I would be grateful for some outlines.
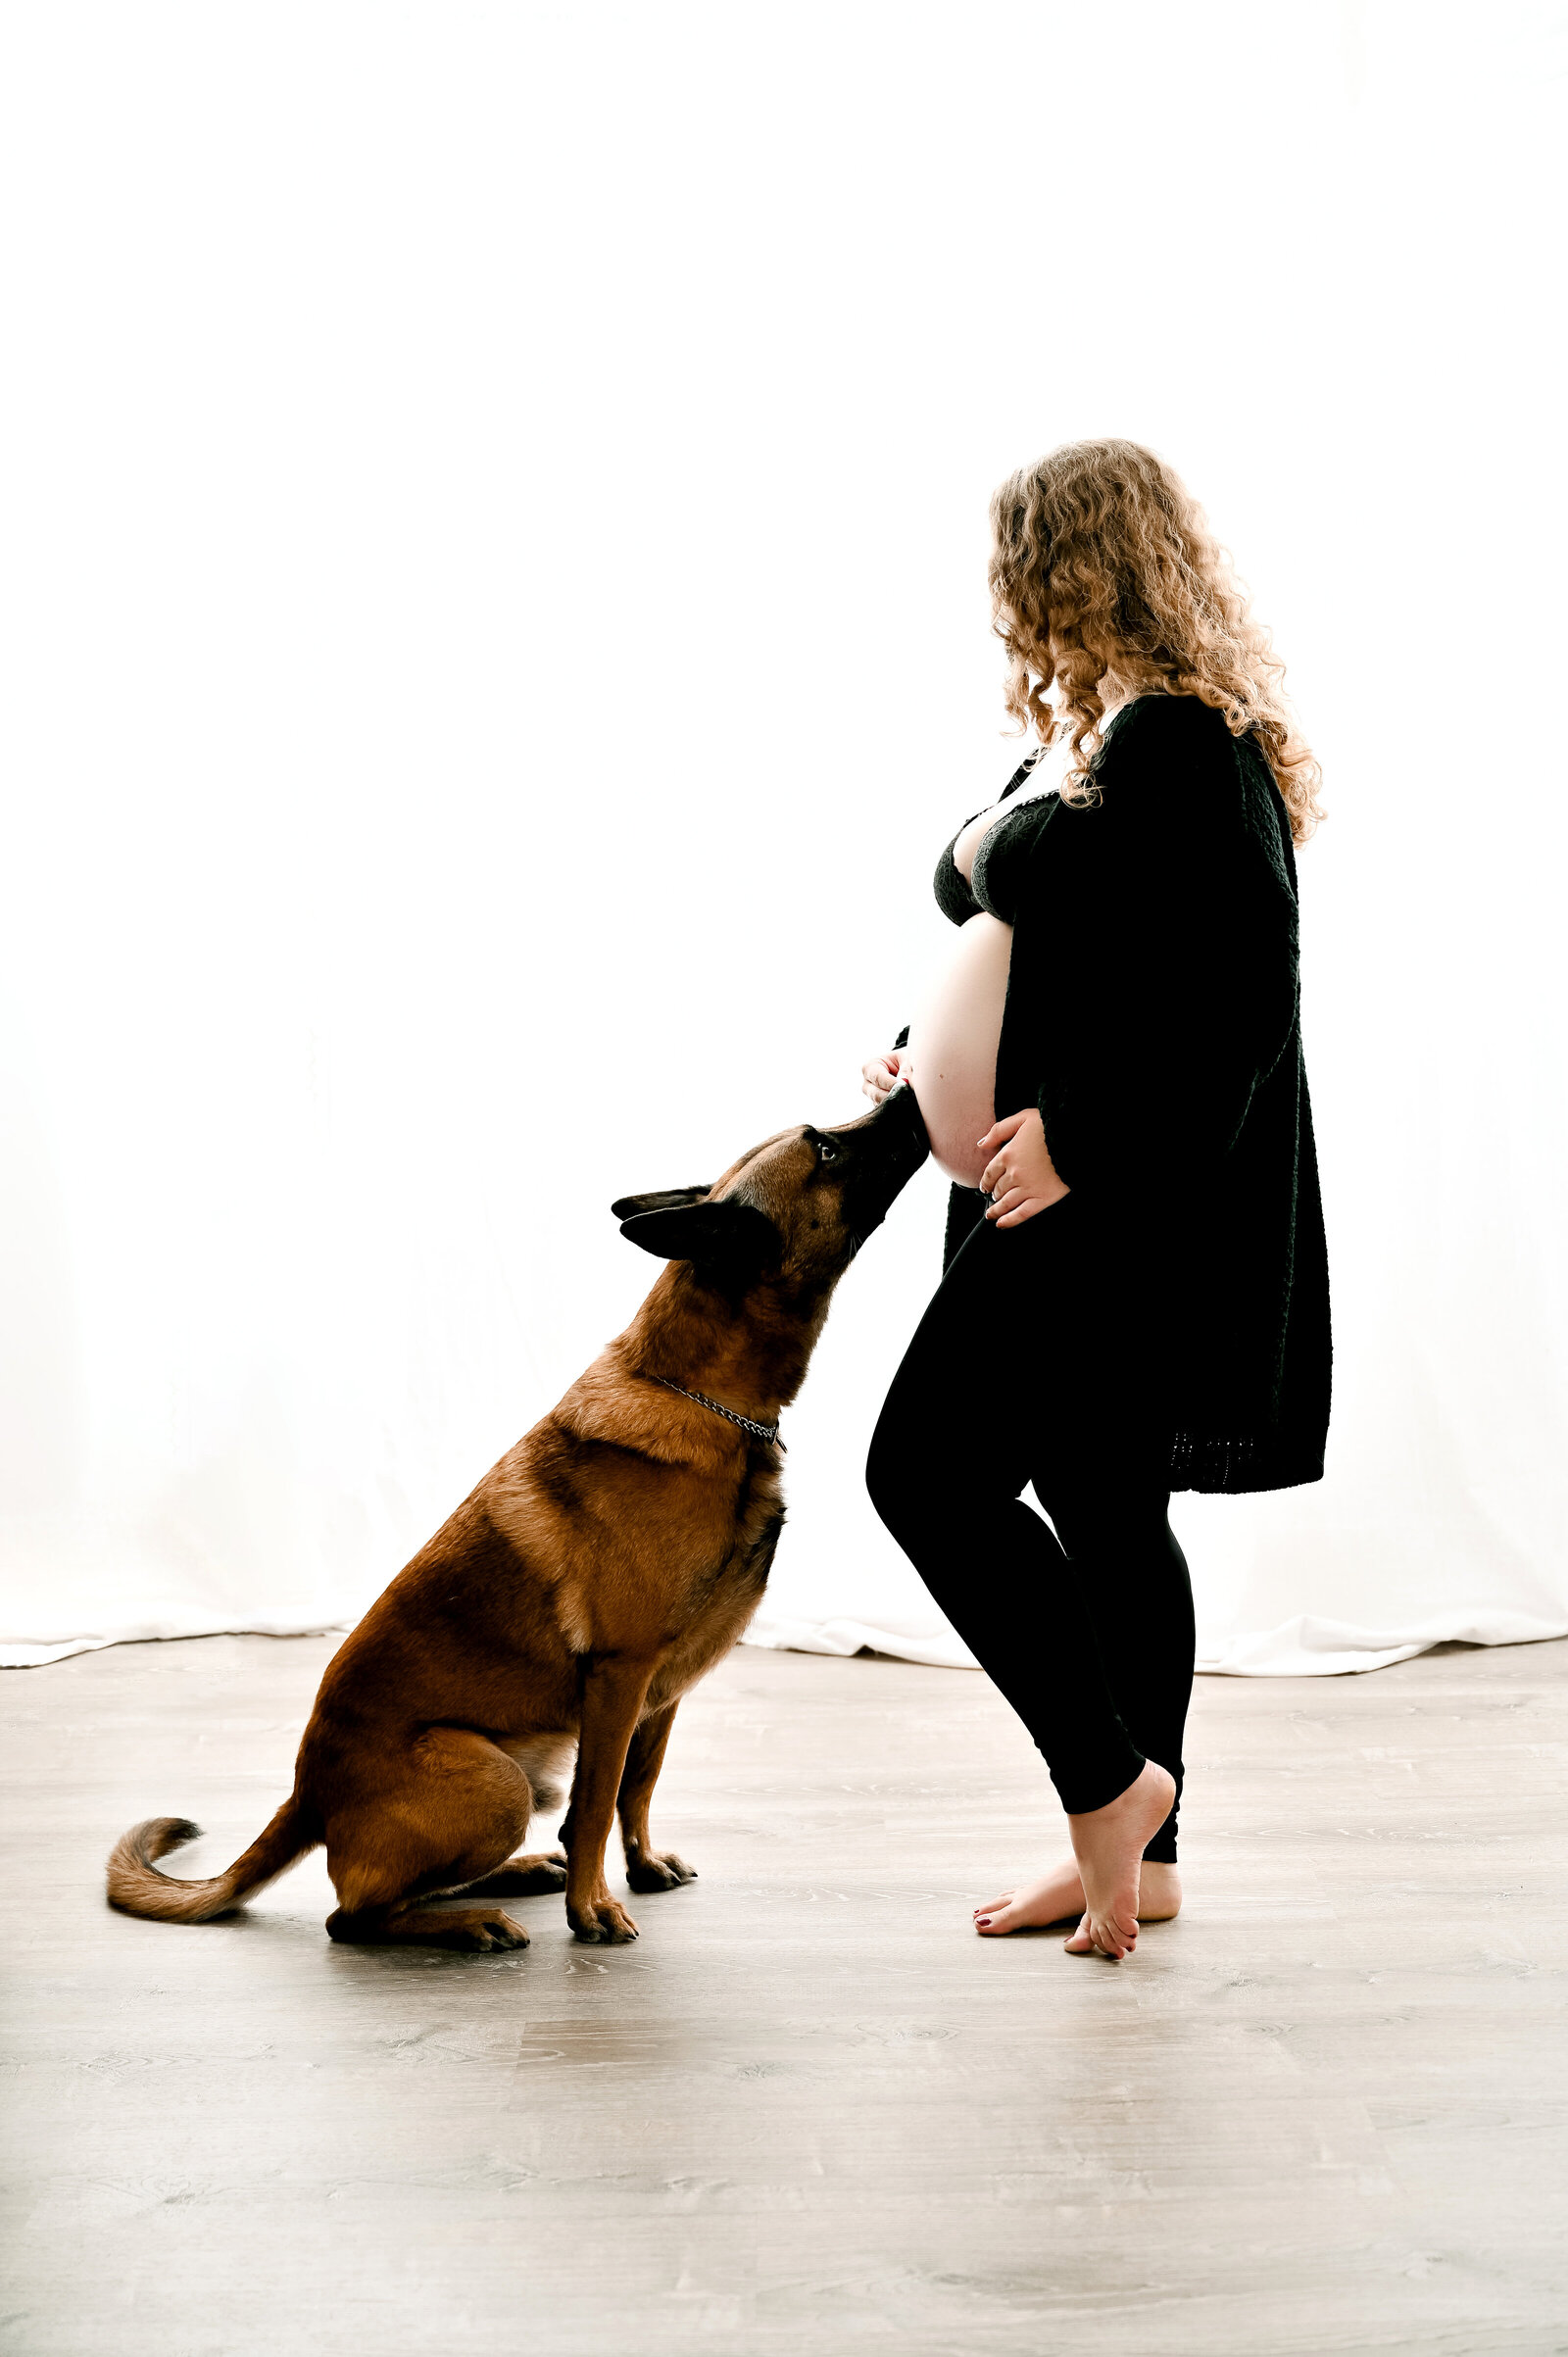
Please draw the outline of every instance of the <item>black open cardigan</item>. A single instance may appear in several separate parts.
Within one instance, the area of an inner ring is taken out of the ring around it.
[[[1049,796],[1021,810],[991,862],[1004,861],[1014,930],[994,1097],[999,1116],[1037,1104],[1054,1164],[1067,1185],[1102,1207],[1090,1232],[1125,1270],[1151,1271],[1149,1349],[1164,1353],[1174,1416],[1172,1489],[1236,1493],[1283,1488],[1321,1479],[1330,1400],[1331,1344],[1327,1256],[1299,1022],[1298,887],[1288,813],[1259,746],[1196,698],[1150,696],[1124,707],[1110,722],[1093,769],[1102,799],[1081,807]],[[983,1213],[982,1196],[954,1189],[948,1257]]]

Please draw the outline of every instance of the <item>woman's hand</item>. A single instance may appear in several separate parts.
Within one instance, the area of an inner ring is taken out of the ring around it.
[[[978,1149],[994,1154],[981,1176],[980,1188],[995,1199],[984,1213],[987,1220],[1004,1228],[1019,1224],[1064,1198],[1070,1190],[1055,1171],[1046,1142],[1041,1114],[1035,1107],[1001,1119],[977,1143]]]
[[[880,1105],[900,1081],[909,1081],[912,1069],[906,1051],[895,1049],[868,1060],[862,1066],[862,1093],[876,1105]]]

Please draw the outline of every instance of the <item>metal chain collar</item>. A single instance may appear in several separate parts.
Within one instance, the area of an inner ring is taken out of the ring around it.
[[[708,1408],[758,1439],[786,1450],[786,1446],[779,1437],[780,1427],[778,1420],[770,1425],[748,1417],[698,1392],[690,1391],[666,1378],[652,1375],[650,1379]]]

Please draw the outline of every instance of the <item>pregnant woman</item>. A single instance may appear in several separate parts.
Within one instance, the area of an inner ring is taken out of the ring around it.
[[[1126,1956],[1144,1920],[1177,1912],[1176,1819],[1195,1642],[1188,1568],[1166,1518],[1172,1490],[1250,1493],[1320,1479],[1331,1385],[1327,1263],[1298,1016],[1296,846],[1316,824],[1318,773],[1279,692],[1282,667],[1184,486],[1152,453],[1121,440],[1065,447],[1005,482],[992,500],[994,625],[1010,658],[1006,707],[1041,742],[994,807],[961,826],[937,867],[936,898],[959,930],[952,964],[913,1035],[863,1068],[868,1096],[910,1084],[952,1190],[944,1279],[895,1378],[872,1444],[867,1479],[876,1509],[1039,1745],[1068,1819],[1072,1856],[975,1912],[988,1936],[1081,1917],[1069,1950]],[[1050,1523],[1020,1498],[1029,1483]]]

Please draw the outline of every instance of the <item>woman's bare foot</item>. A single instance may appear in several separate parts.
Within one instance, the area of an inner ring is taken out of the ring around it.
[[[1028,1928],[1039,1928],[1081,1915],[1084,1904],[1082,1884],[1076,1860],[1070,1856],[1047,1875],[1004,1892],[1000,1897],[974,1910],[975,1928],[981,1935],[993,1937]]]
[[[1085,1905],[1082,1882],[1076,1859],[1069,1857],[1047,1875],[1002,1893],[998,1898],[974,1910],[975,1929],[983,1935],[993,1937],[1024,1929],[1041,1928],[1080,1917]],[[1180,1876],[1175,1863],[1143,1860],[1140,1873],[1138,1918],[1140,1922],[1172,1920],[1180,1910],[1182,1899]]]
[[[1168,1814],[1175,1797],[1174,1782],[1166,1769],[1148,1759],[1137,1780],[1112,1801],[1096,1811],[1069,1816],[1068,1824],[1084,1889],[1085,1911],[1077,1933],[1066,1944],[1069,1953],[1089,1953],[1095,1948],[1116,1961],[1133,1951],[1137,1942],[1142,1850]]]

